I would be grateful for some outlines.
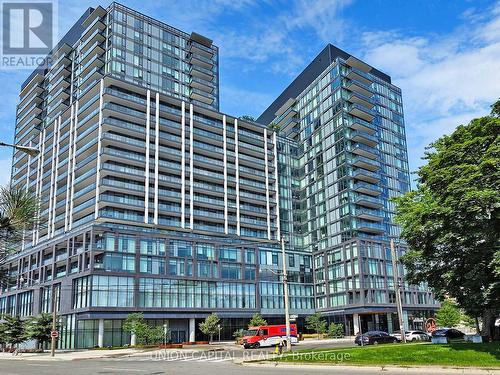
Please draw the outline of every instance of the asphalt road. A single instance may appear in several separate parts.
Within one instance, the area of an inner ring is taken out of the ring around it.
[[[114,359],[115,360],[101,359],[99,360],[63,361],[47,363],[47,361],[36,361],[0,360],[0,374],[5,375],[22,375],[26,374],[47,375],[83,375],[94,374],[127,375],[131,374],[138,375],[194,375],[198,374],[209,375],[238,375],[242,374],[277,375],[284,374],[291,375],[316,374],[320,375],[325,374],[335,375],[339,374],[362,375],[380,373],[385,375],[420,374],[453,374],[454,372],[433,371],[428,369],[415,371],[403,368],[399,369],[349,368],[337,368],[333,366],[315,368],[291,367],[269,367],[265,366],[253,367],[239,365],[232,362],[203,362],[192,361],[176,362]],[[457,369],[457,373],[463,373]]]

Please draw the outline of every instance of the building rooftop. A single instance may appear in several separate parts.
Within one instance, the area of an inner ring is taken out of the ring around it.
[[[284,90],[272,104],[260,115],[256,121],[266,125],[272,122],[276,116],[276,112],[282,107],[285,102],[291,98],[295,98],[308,86],[330,65],[339,57],[345,60],[351,59],[353,62],[362,65],[373,75],[391,84],[391,77],[356,58],[350,54],[330,44],[328,44],[313,60]]]

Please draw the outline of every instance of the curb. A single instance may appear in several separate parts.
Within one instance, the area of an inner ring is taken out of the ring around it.
[[[430,366],[398,366],[394,365],[380,366],[347,365],[319,364],[289,363],[275,362],[269,361],[243,361],[237,364],[250,367],[256,367],[260,366],[267,367],[295,368],[299,367],[311,369],[324,369],[328,366],[332,370],[339,370],[343,373],[347,373],[355,369],[358,371],[369,373],[384,371],[385,372],[392,372],[396,371],[399,373],[403,370],[409,374],[416,373],[422,373],[426,370],[432,369],[432,373],[449,374],[483,375],[486,374],[500,374],[500,368],[454,367]]]

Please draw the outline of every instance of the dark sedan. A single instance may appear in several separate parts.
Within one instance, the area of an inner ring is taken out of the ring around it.
[[[435,331],[432,333],[432,337],[443,337],[447,339],[447,341],[454,340],[463,340],[466,334],[456,329],[443,328],[445,329],[439,329]]]
[[[398,341],[397,337],[392,336],[385,332],[381,331],[370,331],[360,335],[356,336],[355,340],[355,344],[360,345],[358,346],[365,345],[369,345],[371,344],[376,345],[384,343],[397,343]]]

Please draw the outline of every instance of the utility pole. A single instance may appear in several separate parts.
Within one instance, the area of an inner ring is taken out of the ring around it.
[[[392,238],[390,241],[391,254],[393,270],[394,283],[396,298],[396,302],[398,318],[400,327],[401,337],[402,342],[406,343],[405,329],[404,326],[402,305],[400,289],[399,278],[399,272],[397,261],[397,255],[394,246],[394,242]]]
[[[283,273],[284,300],[285,310],[286,334],[287,347],[287,351],[291,351],[290,325],[289,304],[288,287],[288,283],[286,265],[285,244],[283,235],[281,235],[281,249],[282,253]]]
[[[52,295],[52,331],[56,331],[56,303],[55,288],[53,283],[52,285],[51,293]],[[55,336],[51,334],[51,356],[54,357],[55,355],[56,338]]]

